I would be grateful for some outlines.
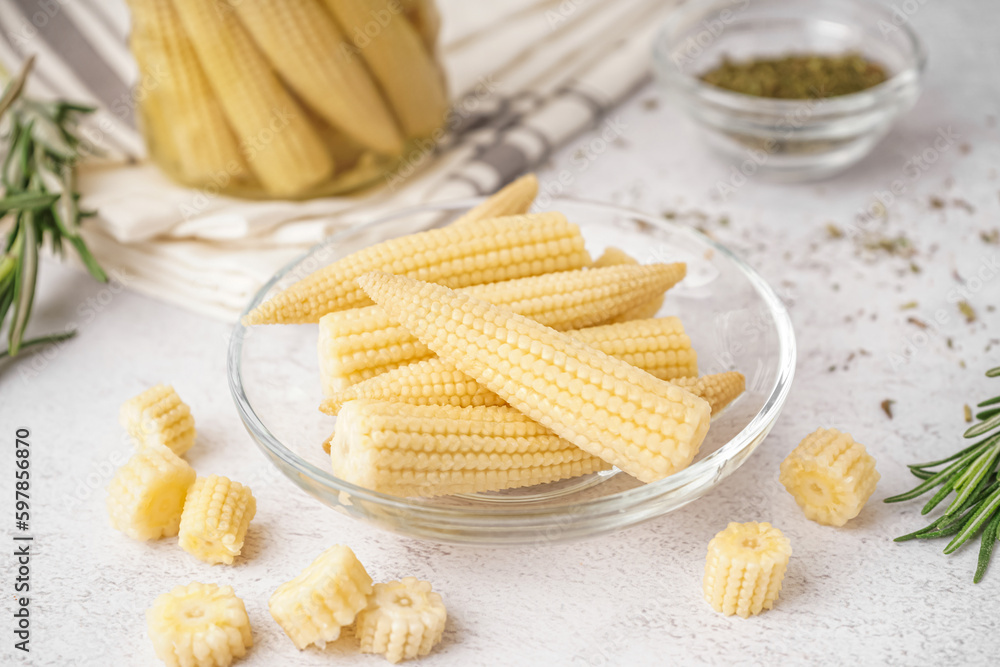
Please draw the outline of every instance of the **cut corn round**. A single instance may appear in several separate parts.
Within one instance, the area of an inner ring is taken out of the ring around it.
[[[126,431],[142,445],[151,446],[165,446],[179,456],[184,455],[194,443],[196,434],[193,418],[189,408],[180,398],[171,386],[161,384],[153,387],[125,402],[120,409],[119,421]]]
[[[372,580],[351,549],[345,546],[335,545],[320,555],[295,578],[281,585],[268,600],[271,614],[300,651],[313,643],[323,649],[326,643],[337,640],[340,636],[342,628],[354,622],[355,617],[366,605],[372,590]]]
[[[335,434],[327,441],[334,474],[344,480],[372,490],[399,496],[429,496],[490,491],[547,483],[611,468],[604,461],[588,454],[510,407],[485,407],[423,406],[381,401],[358,400],[345,403],[338,416]]]
[[[320,409],[327,414],[337,414],[343,402],[361,398],[402,401],[422,405],[452,405],[466,407],[482,405],[503,405],[504,401],[450,364],[437,357],[398,367],[348,387],[323,402]],[[569,333],[575,338],[605,353],[625,361],[662,379],[673,379],[697,374],[696,356],[678,318],[662,318],[648,321],[635,321],[575,330]],[[698,385],[698,378],[692,378],[679,385],[706,399],[699,391],[709,389],[720,395],[730,386]]]
[[[432,591],[431,583],[411,577],[406,577],[398,581],[375,584],[371,600],[367,608],[357,615],[356,630],[362,653],[381,653],[392,663],[427,655],[441,639],[446,623],[447,613],[440,595]]]
[[[497,217],[526,214],[529,210],[538,192],[538,184],[537,177],[532,173],[516,179],[455,220],[452,224],[462,224]]]
[[[492,219],[417,233],[376,244],[345,257],[313,273],[262,304],[244,318],[244,324],[299,323],[316,322],[327,313],[372,304],[356,283],[357,278],[372,270],[383,270],[456,287],[461,287],[581,268],[590,263],[579,228],[568,222],[559,212]]]
[[[369,296],[441,357],[507,401],[511,406],[593,455],[646,482],[657,481],[689,465],[709,429],[710,407],[703,399],[563,334],[515,313],[444,287],[384,273],[371,273],[358,280]]]
[[[237,658],[243,657],[253,642],[249,620],[243,601],[235,595],[231,587],[196,582],[185,586],[179,586],[157,598],[146,614],[148,632],[158,658],[170,667],[227,667]]]
[[[300,98],[328,122],[361,143],[385,154],[396,155],[402,152],[403,138],[374,81],[362,62],[350,53],[350,44],[321,0],[239,0],[231,3],[240,19],[275,69]],[[290,35],[295,35],[296,43],[291,48],[288,41]]]
[[[237,17],[233,8],[226,0],[170,0],[176,8],[185,31],[189,36],[202,67],[241,145],[249,167],[269,193],[286,197],[300,194],[328,178],[333,172],[334,164],[316,130],[310,123],[306,111],[284,87]]]
[[[875,461],[860,443],[855,442],[849,434],[833,429],[820,428],[805,438],[783,461],[780,468],[780,480],[809,519],[825,525],[840,526],[857,516],[875,489],[880,476],[875,467]]]
[[[179,529],[179,544],[185,551],[206,562],[232,564],[235,556],[241,553],[247,529],[256,512],[256,501],[248,487],[221,476],[214,475],[207,477],[199,477],[190,488],[185,501]]]
[[[736,614],[744,618],[758,614],[765,609],[771,609],[779,595],[787,565],[792,552],[789,540],[776,528],[767,523],[752,522],[743,524],[732,522],[709,542],[703,586],[705,600],[718,612],[728,615]]]
[[[195,472],[189,464],[166,448],[158,447],[142,447],[117,471],[108,488],[107,509],[113,527],[134,539],[147,540],[177,535],[187,491],[195,481]]]
[[[624,266],[561,272],[468,287],[462,293],[505,307],[545,325],[561,330],[578,329],[599,324],[675,284],[684,277],[685,264],[658,264],[646,266]],[[330,396],[356,383],[407,363],[433,357],[433,352],[397,322],[382,308],[375,306],[328,314],[320,320],[318,347],[321,379],[325,396]]]

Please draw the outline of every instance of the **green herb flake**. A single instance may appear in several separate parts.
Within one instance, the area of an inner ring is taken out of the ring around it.
[[[917,301],[910,301],[905,303],[900,306],[900,310],[908,310],[915,309],[919,306]]]
[[[959,310],[964,317],[967,323],[974,323],[977,319],[977,314],[975,310],[968,301],[962,299],[957,305]]]
[[[887,80],[888,76],[885,68],[856,52],[850,52],[840,55],[810,54],[789,54],[780,57],[738,61],[725,57],[720,65],[702,75],[701,80],[714,86],[735,92],[758,97],[785,99],[819,99],[856,93],[878,85]]]

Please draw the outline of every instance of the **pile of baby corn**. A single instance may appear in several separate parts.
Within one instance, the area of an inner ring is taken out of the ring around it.
[[[444,76],[433,55],[440,20],[432,0],[128,0],[132,15],[131,46],[141,73],[137,96],[149,151],[170,174],[190,185],[259,192],[273,196],[293,197],[311,193],[334,177],[361,172],[402,154],[409,139],[429,137],[444,124],[448,105]]]
[[[678,317],[657,317],[666,291],[685,277],[684,263],[642,265],[615,248],[592,262],[578,227],[557,212],[527,214],[539,186],[530,174],[511,184],[449,225],[370,246],[313,273],[258,306],[244,318],[244,324],[319,323],[319,364],[325,396],[320,410],[337,417],[335,431],[325,444],[337,477],[368,489],[399,496],[426,496],[493,491],[548,483],[618,467],[642,482],[657,481],[691,464],[707,432],[711,416],[733,401],[744,390],[744,377],[735,372],[698,377],[696,355]]]

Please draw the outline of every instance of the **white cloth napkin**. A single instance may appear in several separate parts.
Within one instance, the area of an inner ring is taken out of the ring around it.
[[[358,196],[326,198],[303,202],[238,200],[175,185],[144,160],[141,137],[134,128],[130,86],[137,74],[126,45],[129,16],[122,0],[84,0],[64,4],[40,26],[33,0],[0,3],[0,63],[12,70],[27,53],[39,53],[31,94],[74,98],[98,104],[101,110],[88,122],[87,134],[109,157],[81,168],[79,181],[85,207],[100,213],[86,224],[85,236],[98,260],[131,288],[211,316],[232,320],[262,283],[279,268],[334,231],[410,205],[485,194],[544,160],[548,153],[593,124],[648,77],[650,42],[663,16],[676,5],[676,0],[508,0],[504,2],[438,0],[443,19],[440,53],[450,85],[460,128],[399,187],[375,189]]]

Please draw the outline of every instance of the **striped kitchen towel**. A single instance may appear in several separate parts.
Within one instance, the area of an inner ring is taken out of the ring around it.
[[[259,286],[284,264],[333,232],[406,206],[485,194],[544,161],[549,153],[595,123],[648,77],[650,42],[659,23],[678,0],[505,0],[438,0],[443,20],[440,53],[452,91],[454,132],[435,150],[422,155],[383,186],[361,196],[325,198],[302,202],[240,200],[174,185],[145,160],[143,143],[134,121],[136,67],[127,49],[128,12],[123,0],[5,0],[0,3],[0,64],[12,72],[29,53],[38,55],[29,93],[41,97],[64,97],[96,104],[100,109],[84,126],[85,135],[102,150],[102,158],[81,167],[80,182],[85,206],[100,213],[86,225],[85,237],[104,267],[127,274],[131,288],[220,318],[233,319]]]

